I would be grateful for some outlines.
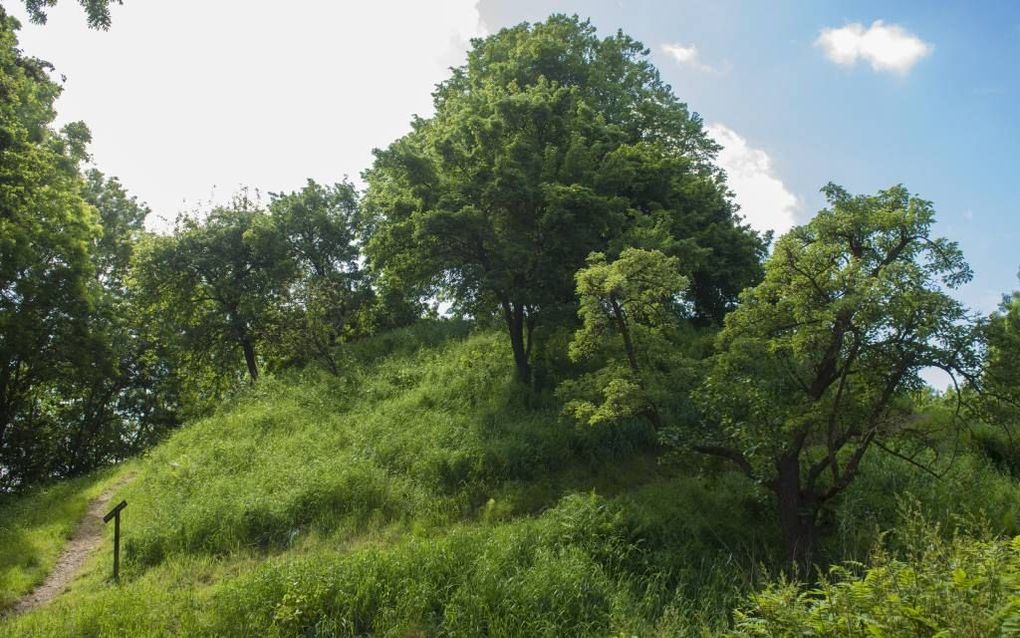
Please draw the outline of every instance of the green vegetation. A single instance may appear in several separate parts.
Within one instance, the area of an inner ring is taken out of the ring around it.
[[[411,132],[377,153],[363,194],[347,181],[271,195],[267,206],[243,191],[228,205],[180,216],[169,234],[145,232],[147,209],[115,179],[85,167],[89,132],[81,122],[53,129],[58,84],[16,45],[17,23],[0,11],[0,441],[0,610],[43,580],[91,499],[129,471],[122,579],[108,579],[111,548],[104,540],[67,591],[43,607],[0,621],[0,636],[231,635],[308,636],[560,636],[1007,635],[1020,631],[1019,541],[1020,453],[1017,449],[1020,302],[1014,293],[990,318],[977,317],[950,295],[972,274],[955,242],[934,235],[935,206],[899,185],[867,196],[826,185],[827,209],[775,241],[744,226],[702,123],[660,78],[643,45],[621,33],[602,39],[586,20],[559,15],[472,41],[467,62],[435,89],[435,116],[412,121]],[[109,0],[81,0],[94,27],[109,26]],[[955,388],[938,394],[921,380],[930,367],[952,374]],[[25,2],[39,22],[55,0]]]
[[[892,539],[904,546],[898,553],[880,547],[871,555],[869,568],[856,563],[834,567],[811,591],[803,591],[797,585],[782,581],[752,596],[748,605],[738,611],[734,637],[843,636],[1011,636],[1020,632],[1020,537],[1011,541],[955,535],[947,539],[937,525],[928,524],[915,512],[909,512]]]
[[[762,542],[750,533],[760,510],[751,485],[734,476],[723,480],[734,488],[715,496],[704,478],[681,478],[649,457],[656,445],[646,425],[600,430],[556,427],[558,406],[528,406],[502,363],[507,347],[497,333],[465,336],[465,324],[444,322],[388,333],[358,344],[342,378],[312,371],[262,382],[217,415],[190,425],[144,458],[134,482],[122,491],[129,504],[124,582],[119,590],[105,584],[109,555],[105,546],[79,587],[58,602],[68,613],[42,611],[21,617],[8,629],[15,634],[131,632],[173,633],[176,621],[195,632],[230,633],[240,625],[255,633],[271,630],[289,634],[306,622],[317,623],[348,590],[364,592],[351,622],[380,631],[415,623],[434,630],[442,621],[434,609],[466,614],[455,626],[469,635],[480,621],[510,627],[525,621],[547,625],[546,634],[596,612],[592,632],[604,631],[615,612],[622,622],[652,623],[657,610],[669,605],[680,577],[690,586],[715,577],[709,555],[734,551],[761,556]],[[530,616],[553,599],[552,591],[576,597],[571,614],[560,619]],[[419,596],[389,618],[388,601],[401,594],[410,573],[421,579]],[[677,524],[677,517],[700,501],[709,503],[704,513]],[[307,580],[327,579],[314,600],[301,593]],[[713,512],[731,512],[724,530],[713,521]],[[517,578],[531,582],[532,591],[516,591]],[[674,563],[684,557],[701,555],[693,564]],[[676,564],[676,577],[656,585]],[[627,604],[634,610],[614,612],[612,606]],[[196,605],[196,594],[212,606]],[[158,591],[161,604],[148,604]]]
[[[726,194],[722,173],[710,163],[717,148],[688,109],[661,80],[642,44],[621,33],[600,40],[592,24],[564,16],[553,16],[543,23],[519,25],[474,43],[466,63],[434,92],[436,116],[412,122],[413,131],[377,154],[374,166],[366,172],[365,212],[370,224],[365,253],[374,266],[397,285],[422,293],[447,295],[459,309],[478,317],[497,316],[507,329],[518,381],[529,384],[536,331],[548,330],[572,314],[574,274],[593,250],[615,253],[631,245],[660,249],[679,258],[693,282],[690,297],[693,317],[719,321],[741,289],[759,279],[764,240],[742,224]]]
[[[137,462],[137,477],[118,494],[127,499],[124,577],[119,588],[109,583],[109,539],[71,590],[48,607],[0,624],[0,635],[415,635],[698,635],[725,631],[742,600],[782,564],[780,531],[771,518],[768,494],[736,471],[703,471],[655,462],[657,447],[651,428],[642,419],[594,429],[564,426],[556,400],[523,395],[504,364],[510,348],[496,331],[469,334],[467,324],[447,320],[388,332],[351,346],[343,377],[310,368],[268,378],[232,399],[214,415],[189,425]],[[978,453],[968,451],[941,481],[932,481],[895,457],[874,456],[829,520],[822,546],[831,557],[861,558],[897,518],[897,493],[913,493],[925,511],[946,526],[958,516],[984,517],[997,533],[1020,534],[1015,505],[1020,486]],[[21,500],[0,510],[6,520],[28,520]]]
[[[61,482],[16,498],[0,501],[0,557],[0,610],[8,607],[42,581],[53,567],[64,545],[84,515],[89,501],[102,492],[111,481],[112,471],[104,470],[89,476]]]

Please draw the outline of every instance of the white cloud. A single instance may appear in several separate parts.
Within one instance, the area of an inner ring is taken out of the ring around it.
[[[711,72],[715,70],[714,68],[701,62],[697,48],[695,45],[686,46],[678,43],[667,43],[660,46],[661,50],[668,54],[673,58],[680,63],[700,71],[707,72]]]
[[[85,120],[93,132],[92,152],[100,170],[120,177],[129,190],[150,204],[156,214],[170,218],[205,201],[224,202],[242,183],[271,192],[300,188],[307,176],[322,181],[336,181],[346,174],[355,179],[372,161],[371,148],[385,146],[408,130],[412,114],[430,115],[433,85],[449,76],[448,67],[463,63],[470,38],[485,34],[475,0],[340,2],[294,0],[285,3],[245,0],[178,0],[174,2],[129,2],[113,7],[113,27],[107,32],[89,31],[79,2],[60,2],[50,12],[49,24],[39,27],[22,20],[21,45],[27,53],[51,61],[68,80],[57,106],[61,121]],[[11,2],[9,8],[23,18],[21,2]]]
[[[775,230],[777,237],[796,225],[796,214],[800,207],[799,200],[774,173],[771,159],[765,150],[750,147],[745,139],[725,125],[715,123],[707,126],[707,133],[723,147],[716,161],[727,173],[727,181],[746,221],[753,228],[760,231]]]
[[[861,23],[852,23],[840,28],[827,28],[822,30],[815,42],[816,46],[820,47],[831,61],[844,66],[853,66],[859,60],[864,60],[870,63],[873,70],[891,72],[904,75],[921,59],[931,54],[935,47],[897,25],[888,25],[877,19],[870,27],[866,28]]]

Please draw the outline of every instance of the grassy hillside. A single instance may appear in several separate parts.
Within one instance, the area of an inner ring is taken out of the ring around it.
[[[225,404],[215,416],[190,424],[129,468],[137,476],[117,494],[130,502],[124,520],[126,558],[120,586],[109,582],[110,543],[97,552],[72,590],[43,609],[0,623],[1,636],[64,635],[456,635],[703,635],[724,630],[745,594],[756,587],[775,560],[776,533],[765,493],[739,475],[692,462],[663,466],[652,433],[641,422],[614,428],[579,430],[561,420],[555,402],[519,395],[510,379],[509,352],[501,333],[469,333],[466,325],[440,321],[382,335],[352,347],[340,378],[311,370],[269,378]],[[875,456],[832,520],[828,547],[835,556],[862,556],[880,528],[895,523],[896,494],[912,492],[936,518],[981,513],[1001,532],[1017,533],[1015,482],[981,458],[970,454],[942,481],[936,483],[894,460]],[[33,530],[52,527],[34,567],[5,572],[3,600],[10,601],[43,575],[56,553],[57,543],[89,498],[129,469],[124,468],[1,505],[0,567],[20,550],[6,538],[43,538]]]

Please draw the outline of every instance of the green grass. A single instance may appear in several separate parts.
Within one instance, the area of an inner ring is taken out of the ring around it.
[[[109,470],[88,476],[51,485],[14,498],[0,501],[0,597],[0,610],[9,607],[21,596],[29,592],[44,580],[55,564],[63,547],[84,515],[90,500],[103,491],[117,472]]]
[[[121,491],[130,504],[124,520],[125,560],[120,585],[109,582],[109,543],[92,557],[72,589],[47,608],[0,622],[0,636],[228,635],[327,636],[625,635],[700,636],[725,632],[746,594],[762,585],[777,562],[778,537],[767,492],[733,472],[702,473],[699,467],[663,467],[653,433],[640,421],[609,428],[578,429],[562,420],[554,400],[521,394],[512,383],[508,349],[502,333],[470,333],[464,324],[436,321],[381,335],[349,348],[340,378],[310,369],[267,378],[225,403],[216,414],[187,426],[135,463],[136,478]],[[898,494],[915,493],[922,506],[947,513],[976,483],[983,492],[966,510],[1012,530],[1020,489],[984,458],[970,453],[946,481],[930,481],[908,466],[876,456],[868,460],[862,478],[831,517],[827,548],[834,558],[859,555],[883,525],[894,525]],[[50,498],[70,526],[105,477],[55,487],[16,503]],[[10,519],[35,540],[27,505],[7,505]],[[0,562],[15,553],[0,544]],[[55,556],[59,534],[47,551]]]
[[[733,583],[716,575],[715,565],[763,555],[761,505],[753,486],[731,475],[732,487],[718,492],[709,479],[679,474],[657,463],[654,436],[641,422],[602,430],[579,430],[560,419],[556,403],[518,393],[511,379],[506,345],[501,333],[468,334],[461,324],[437,323],[383,335],[353,347],[340,378],[310,370],[269,379],[226,404],[217,414],[188,426],[139,461],[137,478],[122,491],[131,505],[125,517],[125,563],[120,587],[106,580],[110,549],[103,545],[73,590],[46,609],[0,625],[8,635],[293,634],[313,629],[323,634],[442,632],[473,636],[485,622],[490,632],[555,635],[580,622],[594,635],[631,626],[651,630],[666,611],[699,607],[677,592],[711,583],[730,600]],[[718,604],[704,618],[725,619],[726,604]],[[584,535],[598,531],[598,519],[613,542]]]

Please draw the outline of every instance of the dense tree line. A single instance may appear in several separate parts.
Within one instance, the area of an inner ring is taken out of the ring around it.
[[[743,224],[700,119],[662,82],[643,45],[621,33],[600,39],[590,23],[564,16],[510,28],[473,42],[466,63],[435,89],[433,117],[414,119],[409,133],[377,152],[362,194],[347,181],[270,195],[266,203],[246,192],[211,210],[180,216],[170,234],[145,232],[146,209],[115,180],[87,167],[88,130],[80,122],[55,130],[53,103],[59,92],[46,64],[19,53],[14,19],[4,16],[0,33],[0,427],[0,489],[15,489],[48,478],[77,474],[136,452],[231,391],[282,367],[316,365],[342,376],[344,343],[420,318],[437,300],[481,325],[500,324],[509,345],[508,374],[525,391],[560,400],[569,419],[586,427],[611,427],[623,420],[646,420],[670,454],[724,461],[772,492],[789,560],[810,565],[825,508],[854,481],[865,455],[877,449],[923,467],[934,422],[919,406],[925,369],[942,368],[957,384],[941,400],[953,402],[954,425],[977,419],[1009,427],[1017,421],[1020,302],[1014,293],[991,318],[976,317],[948,294],[972,276],[957,244],[933,234],[934,206],[899,185],[872,195],[853,195],[833,184],[824,187],[828,208],[774,242]],[[109,25],[108,2],[85,3],[94,26]],[[534,374],[538,358],[570,359],[553,374]],[[27,3],[39,20],[52,2]],[[570,344],[541,336],[572,332]]]
[[[298,192],[272,196],[267,209],[245,196],[200,215],[181,215],[172,235],[147,233],[143,224],[149,210],[126,192],[120,183],[87,166],[89,131],[81,122],[53,128],[59,85],[49,78],[50,65],[22,54],[16,46],[17,21],[0,13],[0,237],[0,490],[19,489],[41,480],[76,475],[144,449],[182,421],[205,410],[236,384],[244,370],[253,382],[264,365],[274,367],[318,361],[338,375],[341,371],[336,346],[378,328],[409,321],[421,314],[418,305],[374,287],[360,262],[356,239],[358,196],[349,182],[327,187],[310,182]]]

